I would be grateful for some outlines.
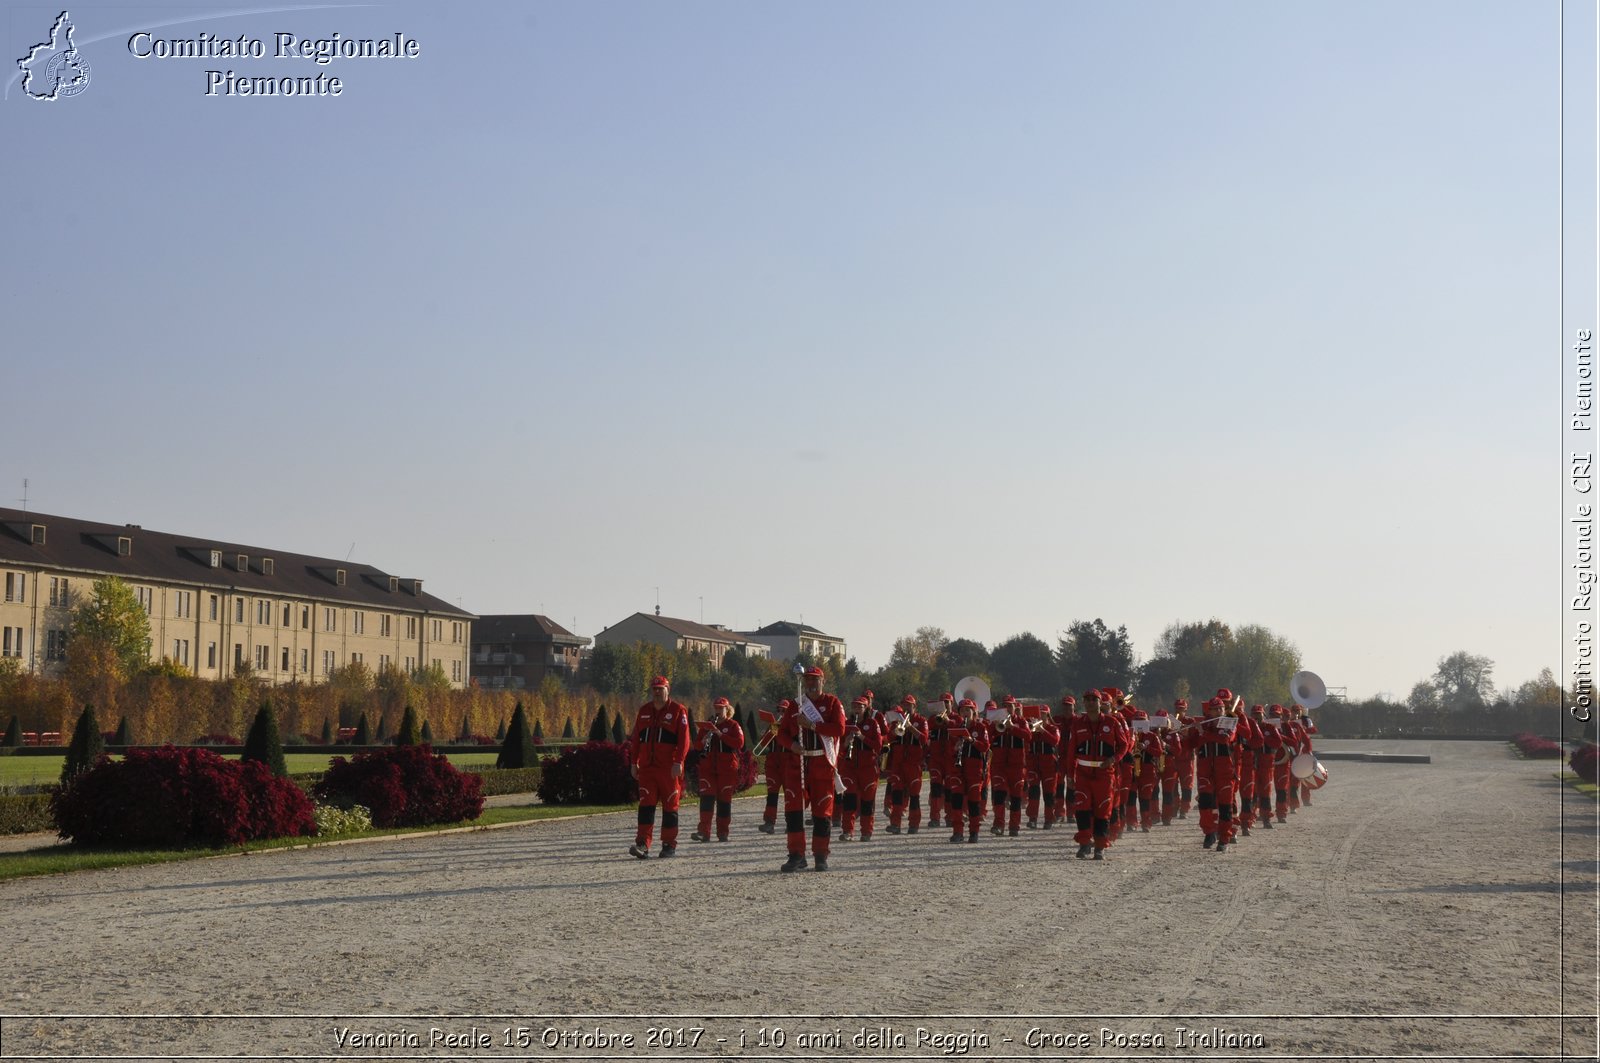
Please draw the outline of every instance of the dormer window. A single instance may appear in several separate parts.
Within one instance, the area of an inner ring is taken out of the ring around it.
[[[222,552],[219,550],[211,550],[209,556],[209,563],[211,568],[220,568],[222,563]]]
[[[249,571],[248,555],[242,553],[237,555],[236,560],[236,571],[243,573]]]
[[[46,544],[46,525],[34,524],[31,527],[31,544],[41,546]]]
[[[122,536],[117,538],[117,553],[119,557],[127,557],[131,556],[132,548],[132,541],[130,537]]]
[[[263,575],[270,576],[274,575],[274,560],[271,558],[263,558],[261,563]]]
[[[337,586],[345,586],[347,575],[345,569],[341,568],[335,570],[335,582]]]

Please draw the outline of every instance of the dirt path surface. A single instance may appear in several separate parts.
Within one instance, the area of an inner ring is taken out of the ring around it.
[[[0,1056],[287,1055],[302,1058],[943,1058],[994,1059],[1531,1055],[1593,1058],[1596,1042],[1596,806],[1556,782],[1557,763],[1517,761],[1501,743],[1328,742],[1326,749],[1429,753],[1431,765],[1328,761],[1332,778],[1313,806],[1219,855],[1203,850],[1195,818],[1124,838],[1102,863],[1074,861],[1070,833],[1058,830],[952,846],[943,830],[837,846],[830,874],[778,875],[783,839],[756,833],[759,802],[739,803],[732,843],[684,844],[676,861],[629,859],[632,814],[537,824],[507,830],[104,871],[0,883],[5,962],[0,973]],[[142,1020],[43,1016],[191,1016]],[[686,1030],[653,1045],[648,1030]]]

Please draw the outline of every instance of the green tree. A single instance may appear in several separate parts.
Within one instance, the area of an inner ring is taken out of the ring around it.
[[[22,743],[20,719],[17,715],[12,715],[3,737],[0,741],[0,747],[11,748],[20,747]]]
[[[1022,633],[997,645],[990,656],[998,682],[1010,693],[1034,697],[1047,696],[1053,700],[1060,689],[1060,674],[1048,645],[1041,639],[1029,633]]]
[[[421,744],[422,740],[418,718],[414,707],[409,704],[405,706],[404,713],[395,741],[395,745],[408,746]]]
[[[92,705],[85,705],[75,727],[64,762],[60,782],[63,788],[70,786],[77,777],[90,769],[104,752],[105,743]]]
[[[380,712],[378,713],[375,737],[375,741],[379,744],[387,743],[388,737],[384,715]]]
[[[359,715],[352,742],[356,746],[366,746],[373,743],[367,716],[364,712]]]
[[[918,627],[912,635],[896,639],[890,655],[889,667],[912,667],[930,668],[936,667],[940,654],[950,642],[941,628],[930,626]]]
[[[568,740],[576,738],[575,728],[571,716],[566,717],[562,734],[562,738]]]
[[[991,653],[980,641],[964,638],[949,641],[938,654],[937,665],[954,679],[975,675],[987,677],[992,666]]]
[[[1413,713],[1433,713],[1439,711],[1442,706],[1437,688],[1427,680],[1420,680],[1414,685],[1405,702],[1409,710]]]
[[[1489,658],[1459,651],[1439,660],[1432,682],[1438,693],[1441,705],[1447,710],[1476,709],[1486,707],[1494,695],[1492,679],[1494,665]]]
[[[517,701],[510,725],[505,734],[495,765],[497,769],[514,769],[535,766],[537,762],[537,756],[528,726],[527,717],[522,703]]]
[[[331,720],[325,717],[321,735],[321,743],[325,746],[334,745],[335,735]]]
[[[536,719],[533,728],[533,735],[542,741],[544,737],[544,733],[542,725],[542,719]]]
[[[132,744],[132,732],[127,718],[125,714],[119,719],[119,724],[114,735],[112,744],[125,747]]]
[[[257,761],[267,766],[275,776],[287,776],[287,771],[278,721],[270,701],[263,700],[260,705],[247,735],[240,761]]]
[[[612,718],[611,736],[611,740],[614,744],[621,745],[626,741],[627,735],[623,720],[622,714],[619,710]]]
[[[422,726],[420,735],[422,744],[433,745],[434,739],[429,722],[424,719]]]
[[[73,612],[68,643],[68,657],[98,645],[109,648],[124,681],[137,674],[149,663],[150,631],[148,615],[130,586],[117,577],[109,576],[95,581],[90,594]]]
[[[1134,688],[1137,676],[1134,650],[1125,626],[1120,626],[1113,632],[1099,617],[1091,621],[1076,620],[1068,627],[1066,637],[1057,641],[1056,658],[1063,689],[1074,692],[1096,687],[1115,686],[1129,691]]]
[[[441,664],[435,663],[419,668],[412,673],[411,681],[414,686],[425,692],[444,692],[450,690],[450,681]]]
[[[610,729],[610,724],[605,706],[601,705],[591,725],[588,735],[588,741],[595,742],[604,742],[608,740]]]

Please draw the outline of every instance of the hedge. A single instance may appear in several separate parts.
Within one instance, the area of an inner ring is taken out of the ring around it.
[[[0,795],[0,834],[12,834],[55,830],[55,823],[51,813],[50,797],[48,793],[16,795]]]

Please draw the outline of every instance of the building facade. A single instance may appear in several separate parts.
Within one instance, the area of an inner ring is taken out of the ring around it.
[[[201,678],[222,679],[246,668],[270,684],[324,681],[330,673],[357,661],[375,672],[391,667],[411,672],[436,665],[457,689],[468,684],[473,615],[423,591],[421,579],[394,577],[370,566],[255,547],[16,510],[0,509],[0,654],[19,659],[27,672],[58,676],[65,664],[73,609],[90,598],[95,580],[115,575],[131,587],[150,619],[149,656],[152,663],[166,657]]]
[[[770,648],[764,643],[739,633],[682,619],[639,612],[601,631],[594,639],[596,645],[632,645],[641,642],[680,652],[702,652],[707,655],[713,668],[721,669],[724,657],[729,650],[738,649],[752,657],[767,657]]]
[[[483,689],[524,689],[539,686],[546,676],[553,675],[566,682],[577,676],[583,649],[591,643],[590,638],[577,636],[545,616],[530,614],[506,615],[481,615],[474,623],[470,674],[472,679]]]
[[[845,639],[828,635],[815,628],[799,623],[781,621],[766,625],[755,631],[739,633],[745,637],[769,644],[773,658],[790,661],[803,654],[818,662],[837,656],[841,664],[849,658]]]

